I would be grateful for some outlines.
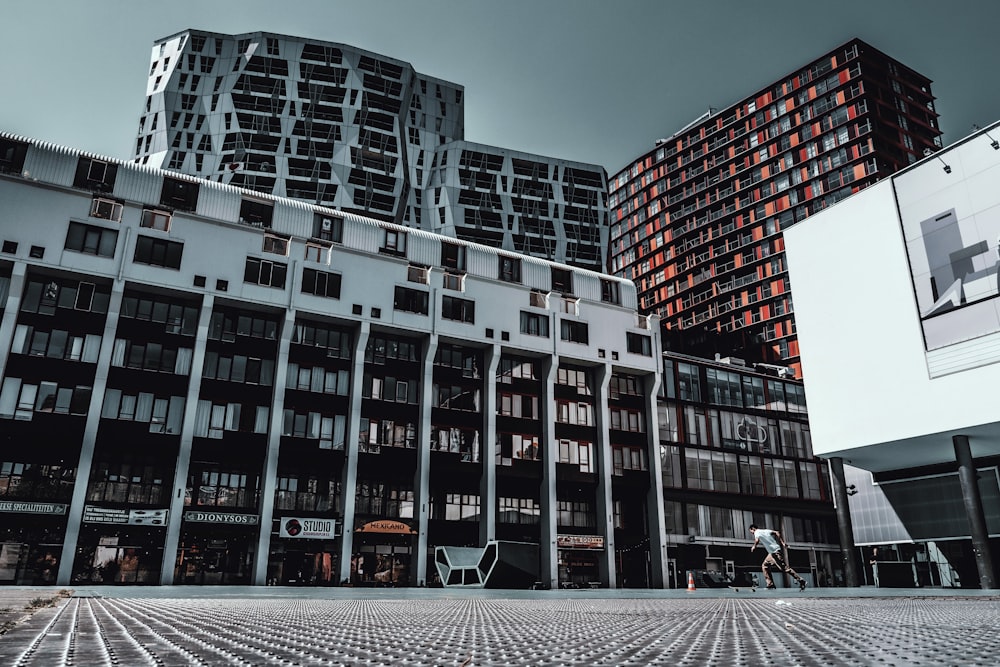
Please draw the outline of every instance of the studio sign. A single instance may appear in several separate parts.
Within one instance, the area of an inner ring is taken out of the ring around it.
[[[280,519],[279,536],[286,538],[294,538],[331,539],[335,537],[335,531],[336,521],[332,519],[293,517],[284,517]]]
[[[208,523],[232,525],[258,525],[259,521],[258,515],[195,511],[187,511],[184,515],[185,521],[190,522]]]

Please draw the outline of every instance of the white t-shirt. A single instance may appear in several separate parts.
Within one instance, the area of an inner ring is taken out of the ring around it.
[[[768,529],[761,529],[757,528],[753,533],[756,540],[760,542],[769,553],[773,554],[781,551],[781,546],[775,534],[775,531]]]

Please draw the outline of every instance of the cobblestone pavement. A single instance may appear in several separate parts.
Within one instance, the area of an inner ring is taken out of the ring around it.
[[[193,598],[147,597],[75,597],[39,611],[0,638],[0,664],[18,667],[73,665],[171,666],[206,665],[455,665],[464,667],[500,665],[997,665],[1000,653],[1000,606],[996,597],[807,597],[757,592],[708,597],[636,598],[550,597],[519,599],[462,595],[411,599],[370,595],[366,599],[298,597]]]

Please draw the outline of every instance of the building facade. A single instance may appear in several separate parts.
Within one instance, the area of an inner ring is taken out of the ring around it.
[[[844,467],[843,483],[834,486],[838,502],[848,508],[865,580],[883,585],[931,585],[997,588],[996,560],[1000,543],[1000,430],[992,390],[1000,380],[998,263],[1000,230],[1000,124],[994,123],[836,206],[786,234],[789,271],[796,289],[799,330],[816,453]]]
[[[133,584],[432,585],[437,545],[476,546],[497,538],[538,544],[538,579],[544,586],[594,582],[613,587],[623,583],[619,544],[636,552],[629,585],[663,586],[666,549],[655,420],[660,344],[655,319],[637,315],[635,288],[629,281],[293,200],[3,134],[0,143],[0,448],[0,582],[18,584],[95,582]]]
[[[746,581],[746,576],[758,575],[763,555],[748,553],[750,524],[780,530],[790,546],[788,562],[813,585],[840,585],[844,580],[827,463],[813,454],[803,382],[780,376],[770,365],[749,365],[738,359],[709,360],[665,352],[662,387],[657,407],[666,533],[669,545],[668,578],[672,586],[685,587],[685,571],[701,570]],[[777,578],[778,586],[795,584]],[[699,585],[710,584],[701,575]]]
[[[635,281],[639,291],[641,312],[657,314],[668,331],[744,333],[747,345],[771,347],[783,364],[800,372],[799,355],[782,233],[788,227],[918,160],[925,150],[938,150],[940,134],[929,80],[857,38],[722,110],[711,110],[633,161],[610,179],[610,273]]]
[[[465,142],[463,86],[417,73],[409,63],[341,44],[260,32],[234,35],[188,30],[160,39],[153,45],[146,95],[134,151],[136,162],[412,227],[603,272],[607,242],[607,178],[603,167]]]

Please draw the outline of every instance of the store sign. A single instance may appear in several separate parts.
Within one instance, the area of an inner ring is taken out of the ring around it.
[[[397,534],[402,534],[407,535],[416,533],[415,530],[405,523],[393,520],[377,520],[365,524],[356,530],[357,532],[368,533]]]
[[[593,535],[565,535],[561,534],[557,536],[557,547],[564,549],[584,549],[603,550],[605,545],[603,536]]]
[[[211,523],[225,525],[243,525],[254,526],[259,524],[259,516],[255,514],[243,514],[197,511],[188,511],[184,513],[184,520],[188,522],[207,523]]]
[[[28,502],[8,501],[0,501],[0,512],[65,515],[67,511],[67,505],[59,503]]]
[[[335,537],[336,521],[332,519],[293,517],[284,517],[280,519],[279,536],[287,538],[326,539],[331,539]]]
[[[90,523],[156,526],[162,527],[167,525],[168,509],[150,509],[142,510],[100,507],[87,504],[84,508],[83,522]]]

